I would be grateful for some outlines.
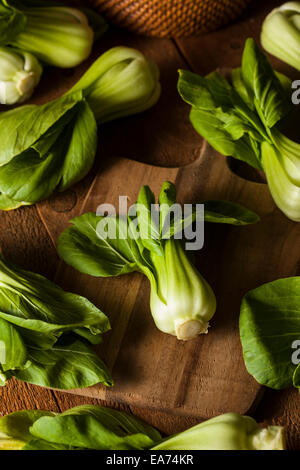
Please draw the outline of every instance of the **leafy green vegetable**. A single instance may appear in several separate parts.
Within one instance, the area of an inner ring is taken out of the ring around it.
[[[68,123],[72,116],[71,113],[75,113],[77,104],[83,100],[82,91],[75,93],[66,94],[60,98],[40,106],[32,105],[26,105],[7,111],[1,113],[0,116],[1,123],[5,131],[1,130],[2,146],[0,156],[0,162],[1,166],[7,163],[24,152],[37,149],[36,152],[42,157],[42,151],[46,152],[55,142],[56,138],[56,134],[60,129],[63,130],[63,126]],[[45,136],[50,138],[41,140]]]
[[[232,85],[223,77],[219,73],[215,72],[203,78],[186,71],[180,71],[178,90],[183,100],[192,106],[190,119],[196,131],[204,137],[216,150],[226,156],[230,156],[244,161],[255,168],[265,171],[270,190],[275,202],[288,218],[295,221],[300,221],[300,144],[293,142],[281,133],[278,126],[282,118],[288,114],[291,108],[291,82],[287,77],[274,71],[253,39],[247,39],[242,60],[242,67],[233,71],[231,79]]]
[[[76,102],[74,107],[68,114],[67,118],[73,117],[71,122],[58,122],[57,131],[52,134],[47,134],[39,141],[40,147],[36,144],[31,148],[22,152],[0,168],[0,187],[4,194],[13,200],[22,201],[32,204],[49,196],[56,188],[60,191],[65,190],[87,174],[93,164],[97,142],[97,128],[93,113],[85,101]],[[42,147],[52,140],[52,136],[57,139],[49,149]]]
[[[294,387],[299,388],[300,388],[300,364],[299,364],[296,369],[294,373],[293,379],[293,383]]]
[[[0,319],[0,331],[1,351],[1,355],[3,355],[3,360],[6,362],[1,364],[1,369],[4,373],[6,371],[24,368],[26,367],[28,359],[27,348],[23,340],[21,335],[15,327],[11,324],[5,320]]]
[[[292,345],[295,340],[300,340],[300,277],[293,277],[278,280],[263,285],[247,293],[242,302],[240,316],[240,334],[245,362],[247,370],[259,383],[275,389],[280,389],[292,386],[294,377],[294,384],[299,383],[299,371],[295,372],[297,366],[293,364],[292,357],[293,352]]]
[[[102,383],[108,386],[114,385],[105,365],[93,350],[81,340],[74,339],[70,340],[65,340],[51,347],[51,349],[45,349],[38,347],[28,347],[28,358],[31,366],[15,371],[11,374],[19,380],[38,385],[48,387],[59,389],[66,389],[85,388],[98,383]]]
[[[9,105],[25,101],[30,97],[39,81],[42,72],[42,68],[36,58],[31,54],[27,52],[18,51],[8,47],[0,47],[0,103]]]
[[[32,439],[32,436],[29,430],[35,421],[44,416],[52,416],[55,414],[50,412],[39,410],[30,410],[28,411],[25,410],[21,411],[15,412],[0,418],[0,450],[19,450],[23,448],[26,443]]]
[[[260,220],[258,215],[242,206],[236,203],[228,201],[205,201],[205,221],[215,223],[222,223],[235,225],[240,226],[256,223]]]
[[[260,428],[253,418],[233,413],[227,413],[208,420],[174,436],[171,436],[152,448],[152,450],[285,450],[284,428],[278,426],[270,426],[266,428]]]
[[[22,13],[22,12],[16,9],[9,5],[7,1],[4,0],[0,2],[0,18],[1,22],[0,31],[0,44],[3,45],[7,44],[11,41],[13,41],[14,37],[20,33],[25,27],[26,23],[26,17]]]
[[[157,431],[133,417],[125,413],[97,406],[86,405],[69,410],[60,416],[52,417],[44,417],[35,422],[30,429],[31,434],[36,438],[56,443],[70,446],[74,448],[97,449],[102,450],[106,449],[117,450],[143,449],[148,448],[160,439],[160,435]]]
[[[209,321],[215,313],[216,305],[215,297],[209,285],[191,263],[178,236],[183,234],[183,230],[195,222],[206,221],[242,225],[258,222],[259,216],[237,204],[225,201],[209,201],[203,204],[209,208],[204,214],[195,207],[187,217],[181,214],[177,217],[172,213],[176,199],[176,188],[172,183],[164,182],[159,197],[159,212],[152,211],[155,206],[155,197],[148,186],[141,187],[136,208],[137,218],[131,216],[103,217],[88,213],[71,220],[72,225],[60,235],[58,249],[60,256],[69,264],[81,272],[100,277],[110,277],[137,271],[147,275],[151,285],[150,307],[155,323],[161,331],[177,336],[178,339],[187,340],[207,331]]]
[[[93,166],[97,144],[97,122],[103,122],[142,111],[153,105],[159,97],[160,91],[157,68],[138,51],[123,47],[117,47],[108,51],[98,58],[90,68],[70,91],[61,97],[43,105],[29,105],[5,112],[0,113],[0,138],[2,143],[0,153],[0,210],[11,210],[24,205],[32,204],[51,195],[55,190],[63,191],[83,178]]]
[[[270,426],[266,428],[260,428],[254,419],[234,413],[229,413],[213,418],[176,435],[163,439],[157,430],[129,414],[108,408],[89,405],[83,405],[68,410],[61,414],[42,411],[20,411],[0,418],[0,450],[10,449],[33,450],[138,450],[144,449],[159,450],[281,450],[285,448],[284,429],[279,426]]]
[[[5,380],[14,376],[18,379],[38,385],[62,389],[69,389],[89,386],[101,382],[107,385],[112,385],[112,380],[108,371],[104,364],[93,351],[86,340],[93,344],[99,343],[101,339],[101,334],[110,329],[109,321],[104,314],[85,298],[66,292],[40,275],[23,270],[7,262],[0,258],[0,344],[2,345],[0,359],[1,383],[5,386]]]
[[[50,412],[36,411],[22,411],[0,418],[0,449],[7,448],[21,448],[25,450],[63,450],[67,449],[128,450],[149,448],[162,438],[158,431],[134,417],[126,413],[107,408],[90,405],[83,405],[71,409],[59,415]]]
[[[292,66],[298,70],[300,70],[300,2],[292,1],[283,4],[279,7],[271,11],[264,21],[261,34],[261,42],[266,51]]]
[[[13,46],[33,54],[46,63],[63,68],[73,67],[79,64],[90,55],[94,39],[94,33],[88,22],[88,17],[91,18],[91,23],[98,27],[97,37],[106,30],[106,22],[95,13],[88,12],[87,15],[77,9],[45,2],[36,2],[13,0],[0,0],[0,44]]]
[[[283,98],[283,88],[280,81],[265,56],[261,52],[254,40],[247,40],[242,59],[242,76],[250,98],[254,105],[259,117],[267,130],[273,127],[287,112],[287,105]]]

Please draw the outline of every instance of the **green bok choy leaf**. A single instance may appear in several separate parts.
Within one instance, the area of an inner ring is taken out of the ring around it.
[[[300,387],[299,377],[300,365],[300,277],[292,277],[277,280],[263,285],[247,293],[243,299],[240,314],[240,334],[245,364],[248,371],[259,383],[274,389],[281,389],[293,386]]]
[[[0,210],[11,210],[23,205],[28,205],[49,197],[55,190],[63,191],[83,178],[93,166],[97,144],[97,121],[101,123],[125,116],[140,112],[150,107],[159,99],[160,87],[157,67],[136,50],[123,47],[114,47],[99,57],[69,92],[57,99],[43,105],[28,105],[0,113],[0,139],[2,143],[0,153]]]
[[[204,203],[205,211],[204,215],[195,208],[188,217],[176,216],[171,221],[176,199],[176,189],[172,183],[166,182],[162,186],[159,198],[159,213],[154,213],[155,197],[148,186],[142,187],[137,200],[137,215],[136,220],[131,217],[115,216],[103,217],[89,212],[72,220],[72,225],[59,236],[58,250],[61,257],[69,264],[80,271],[98,277],[110,277],[137,271],[147,276],[151,285],[151,293],[150,304],[152,315],[157,326],[161,331],[173,335],[182,340],[187,340],[207,331],[210,320],[216,311],[216,301],[213,291],[209,285],[191,262],[178,236],[182,233],[183,229],[197,220],[237,225],[245,225],[257,222],[260,217],[241,206],[227,201],[209,201]],[[113,229],[107,233],[106,223]]]
[[[150,426],[129,414],[104,407],[89,405],[83,405],[68,410],[62,414],[40,411],[20,411],[0,418],[0,450],[10,449],[21,450],[69,450],[73,449],[110,450],[140,450],[149,448],[161,439],[160,433]]]
[[[0,258],[0,384],[5,385],[7,379],[13,377],[34,384],[61,389],[71,389],[93,385],[100,382],[108,386],[114,384],[105,365],[90,347],[89,343],[96,344],[100,342],[102,333],[110,329],[108,318],[98,309],[84,297],[66,292],[42,276],[19,268]]]
[[[278,125],[291,109],[291,100],[287,90],[291,88],[291,83],[288,78],[274,71],[253,39],[248,39],[245,46],[241,69],[233,70],[231,83],[217,72],[212,73],[206,77],[202,77],[187,71],[180,71],[178,89],[182,99],[192,106],[190,119],[196,131],[201,135],[219,152],[226,156],[230,156],[242,160],[255,168],[265,172],[271,193],[276,204],[287,217],[295,221],[300,221],[300,144],[292,141],[282,134]]]

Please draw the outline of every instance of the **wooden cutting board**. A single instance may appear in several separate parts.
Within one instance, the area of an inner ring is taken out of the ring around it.
[[[121,158],[111,159],[105,163],[84,195],[75,188],[64,195],[39,204],[39,212],[54,242],[73,216],[96,210],[100,203],[118,204],[118,195],[126,195],[130,203],[134,203],[141,185],[148,184],[157,195],[162,182],[168,180],[175,182],[178,190],[178,199],[181,203],[200,202],[206,199],[226,199],[238,202],[258,212],[262,218],[261,222],[253,226],[237,227],[207,224],[205,231],[205,244],[197,259],[197,265],[200,271],[211,284],[217,296],[218,308],[208,334],[187,342],[182,342],[157,330],[152,319],[149,308],[149,282],[140,274],[127,275],[112,279],[94,278],[80,273],[61,262],[55,281],[66,289],[84,295],[99,307],[109,316],[112,326],[112,331],[104,335],[104,343],[97,349],[111,370],[116,385],[110,390],[101,385],[73,392],[82,395],[181,414],[205,419],[221,413],[232,411],[246,413],[254,406],[261,392],[261,388],[245,370],[238,333],[238,321],[240,301],[246,291],[261,284],[296,272],[298,258],[292,254],[299,238],[300,226],[289,221],[276,209],[266,185],[242,179],[231,171],[225,158],[219,155],[207,145],[203,144],[199,157],[194,163],[183,168],[161,168]]]

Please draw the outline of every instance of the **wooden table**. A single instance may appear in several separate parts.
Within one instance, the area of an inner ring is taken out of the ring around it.
[[[161,111],[159,120],[156,112],[155,121],[150,111],[148,116],[136,121],[139,126],[148,123],[155,139],[156,151],[152,153],[150,141],[144,142],[137,130],[135,139],[126,140],[127,130],[125,122],[120,131],[114,123],[107,125],[100,141],[102,156],[108,156],[118,150],[111,142],[113,135],[119,149],[125,146],[127,156],[154,164],[169,166],[183,165],[193,160],[193,152],[177,152],[178,140],[174,146],[171,136],[175,134],[179,141],[185,138],[186,129],[180,129],[180,115],[176,114],[176,107],[179,99],[176,92],[177,68],[189,68],[201,74],[205,74],[219,67],[235,67],[240,65],[241,55],[245,39],[250,36],[254,37],[258,40],[262,20],[270,9],[282,1],[257,0],[239,21],[217,32],[197,37],[174,41],[138,37],[114,30],[107,34],[101,46],[104,50],[116,44],[124,44],[136,47],[155,58],[161,70],[164,98],[174,112]],[[58,264],[58,257],[52,241],[42,221],[37,207],[28,207],[0,215],[0,247],[5,256],[25,268],[42,274],[53,280]],[[60,411],[85,403],[102,404],[107,406],[118,407],[115,403],[103,402],[42,388],[11,380],[6,387],[0,389],[0,415],[23,409],[44,409]],[[275,391],[269,389],[265,391],[263,398],[252,414],[260,423],[283,425],[287,427],[289,449],[300,449],[299,393],[295,390]],[[126,409],[142,418],[165,433],[174,433],[196,424],[194,419],[173,416],[138,408]],[[46,96],[56,96],[55,79],[57,75],[64,74],[66,87],[86,68],[86,64],[74,71],[61,71],[49,69],[45,74],[34,102],[43,102]],[[298,73],[272,58],[273,64],[282,71],[296,78]],[[89,184],[91,175],[80,185]],[[61,196],[62,205],[66,202]]]

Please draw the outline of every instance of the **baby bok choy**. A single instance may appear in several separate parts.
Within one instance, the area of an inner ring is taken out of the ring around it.
[[[154,450],[281,450],[285,448],[284,435],[284,428],[277,426],[271,426],[260,429],[254,419],[233,413],[229,413],[213,418],[176,435],[163,439],[158,431],[133,416],[123,412],[103,407],[90,405],[83,405],[68,410],[61,414],[40,410],[26,410],[15,412],[0,418],[0,450],[135,450],[149,449]]]
[[[190,119],[196,131],[201,135],[220,153],[244,161],[255,168],[265,172],[270,191],[276,204],[287,217],[295,221],[300,221],[300,144],[291,140],[283,134],[279,128],[279,124],[283,117],[287,116],[291,108],[291,99],[288,92],[291,88],[289,78],[275,72],[253,39],[248,39],[245,46],[241,68],[233,71],[231,79],[231,83],[218,72],[212,73],[205,77],[201,77],[188,71],[181,71],[178,83],[178,89],[182,99],[192,106]]]
[[[294,1],[283,3],[280,7],[273,9],[266,18],[263,23],[261,35],[261,43],[266,51],[292,66],[298,70],[300,70],[300,2]]]
[[[3,104],[9,105],[22,102],[30,98],[36,86],[39,82],[42,72],[42,68],[37,59],[32,54],[7,47],[0,47],[0,103]]]
[[[83,178],[93,166],[97,145],[97,124],[140,112],[152,106],[158,100],[160,93],[159,75],[157,67],[136,50],[124,47],[115,47],[100,56],[71,90],[61,97],[43,105],[28,105],[0,113],[0,210],[11,210],[23,205],[30,205],[51,195],[55,190],[63,191]]]
[[[97,308],[84,297],[66,292],[42,276],[22,269],[6,261],[1,256],[0,261],[0,385],[4,386],[7,380],[13,377],[19,380],[42,386],[60,389],[71,389],[90,386],[100,382],[108,386],[114,385],[111,377],[106,367],[90,346],[101,342],[101,334],[110,329],[108,318]]]
[[[199,424],[185,431],[164,440],[156,445],[152,450],[285,450],[285,445],[284,428],[279,426],[271,426],[261,429],[253,418],[233,413],[226,413]]]
[[[128,216],[104,216],[88,213],[71,220],[72,226],[66,229],[59,237],[58,250],[61,257],[69,264],[81,272],[100,277],[111,277],[136,271],[141,272],[149,278],[151,289],[150,306],[153,318],[159,330],[175,336],[181,340],[188,340],[208,331],[209,322],[216,310],[216,300],[212,289],[193,264],[183,246],[182,240],[183,228],[187,228],[194,222],[201,222],[205,220],[210,222],[243,225],[254,223],[259,219],[257,215],[239,205],[225,201],[209,201],[204,203],[205,213],[197,206],[187,215],[176,212],[182,207],[176,204],[176,188],[171,182],[164,182],[159,197],[159,212],[156,208],[154,195],[147,185],[141,188],[136,205],[129,209]],[[136,217],[133,217],[132,209],[136,210]]]
[[[0,0],[0,45],[11,45],[20,49],[33,54],[45,63],[64,68],[73,67],[79,64],[83,61],[90,55],[94,39],[94,33],[89,24],[87,16],[81,11],[75,8],[54,5],[46,2],[35,0],[27,0],[23,1],[15,0]],[[106,31],[106,23],[97,14],[97,33]]]

